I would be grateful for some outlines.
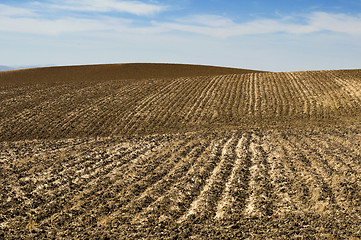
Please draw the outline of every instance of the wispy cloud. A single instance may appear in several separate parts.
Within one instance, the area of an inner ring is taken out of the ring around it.
[[[79,64],[110,62],[183,62],[273,70],[325,69],[358,67],[361,53],[361,15],[358,8],[331,8],[327,2],[326,7],[306,8],[310,3],[295,4],[290,11],[279,3],[272,4],[272,9],[282,9],[276,14],[272,14],[268,3],[263,7],[258,6],[242,11],[242,3],[233,5],[241,10],[232,9],[233,4],[225,4],[221,1],[216,1],[206,7],[207,1],[187,0],[176,1],[150,0],[42,0],[0,1],[0,28],[1,44],[0,48],[2,65]],[[262,0],[265,4],[268,0]]]
[[[80,32],[93,31],[100,31],[113,30],[111,26],[107,25],[104,21],[85,19],[65,18],[53,20],[46,19],[28,18],[16,18],[0,17],[0,22],[6,22],[6,24],[0,24],[0,31],[35,34],[48,35],[54,35],[66,33]]]
[[[49,35],[47,36],[74,33],[80,34],[85,32],[94,33],[103,33],[108,32],[116,34],[124,34],[124,33],[136,35],[156,34],[157,33],[165,32],[165,30],[159,26],[135,27],[133,23],[130,19],[124,19],[107,17],[103,17],[95,19],[79,18],[69,17],[58,19],[24,18],[12,18],[0,16],[0,23],[5,22],[7,24],[0,24],[0,31],[7,32],[26,33],[30,34]],[[36,25],[36,28],[32,27]]]
[[[230,19],[217,16],[208,16],[197,16],[189,17],[189,19],[186,23],[182,21],[184,20],[179,21],[163,23],[157,23],[162,27],[170,31],[174,30],[206,35],[222,38],[226,38],[234,36],[246,35],[255,34],[266,34],[280,32],[294,33],[299,34],[313,32],[317,30],[311,25],[300,25],[285,21],[286,20],[262,19],[258,20],[249,22],[241,23],[236,23]],[[217,21],[211,21],[215,19]]]
[[[30,2],[26,8],[16,7],[0,4],[0,31],[11,32],[36,34],[47,35],[54,35],[70,33],[93,32],[135,33],[140,34],[156,33],[160,31],[159,26],[151,26],[143,27],[134,25],[134,20],[138,17],[111,17],[106,13],[115,12],[123,12],[138,15],[151,15],[163,11],[166,7],[158,5],[145,3],[137,1],[101,0],[81,0],[77,1],[71,0],[64,0],[60,5],[58,1],[51,0],[46,2]],[[83,13],[92,12],[99,12],[97,16],[86,17],[84,14],[70,14],[74,11]]]
[[[291,16],[287,16],[277,19],[260,19],[248,22],[240,23],[235,23],[232,19],[214,15],[201,15],[189,16],[186,18],[177,19],[172,22],[160,22],[157,24],[170,31],[174,30],[206,35],[223,38],[234,36],[257,34],[268,34],[280,32],[295,34],[305,34],[324,31],[327,31],[357,35],[361,35],[361,17],[348,16],[344,14],[335,14],[323,12],[316,12],[302,16],[297,19]]]
[[[236,36],[248,35],[271,34],[281,32],[291,34],[306,34],[324,31],[355,35],[361,35],[361,16],[352,16],[344,14],[338,14],[323,12],[314,12],[307,15],[291,16],[281,16],[278,18],[268,18],[258,19],[246,22],[236,22],[231,18],[215,15],[195,15],[172,19],[169,13],[166,19],[154,17],[152,22],[146,21],[146,25],[141,25],[138,20],[139,15],[152,15],[168,9],[167,7],[157,4],[138,1],[102,0],[65,0],[60,3],[54,0],[50,0],[45,3],[32,2],[25,8],[0,4],[0,31],[24,33],[29,33],[49,35],[79,32],[100,32],[104,31],[118,33],[147,34],[170,33],[174,31],[179,31],[191,34],[197,34],[211,36],[217,38],[226,38]],[[100,13],[95,16],[90,17],[83,14],[68,14],[74,12],[95,12]],[[109,14],[110,12],[124,12],[132,14],[136,16],[122,15],[118,17]],[[50,15],[48,10],[52,10]]]
[[[309,24],[313,26],[316,29],[320,31],[324,30],[328,31],[344,33],[350,34],[359,35],[361,34],[361,16],[356,16],[356,17],[345,15],[347,14],[333,14],[322,12],[316,12],[314,13],[308,17],[309,21]]]
[[[188,16],[176,19],[174,20],[178,23],[184,24],[187,25],[206,26],[211,27],[217,27],[234,26],[235,24],[231,19],[216,15],[209,15],[206,14],[202,15],[198,15]]]
[[[138,1],[130,1],[108,0],[65,0],[60,3],[57,1],[53,1],[53,3],[49,4],[49,7],[59,9],[75,11],[88,12],[86,11],[93,12],[122,12],[129,13],[137,15],[152,15],[160,12],[166,9],[166,7],[161,5],[153,4],[146,3]]]
[[[0,16],[6,16],[10,17],[23,16],[21,17],[28,16],[36,16],[36,14],[33,10],[25,8],[13,7],[8,5],[2,4],[0,4]]]

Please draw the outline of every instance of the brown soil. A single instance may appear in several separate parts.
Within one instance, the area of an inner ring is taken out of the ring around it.
[[[361,239],[361,70],[273,73],[183,65],[131,64],[123,65],[66,67],[23,70],[0,73],[0,239],[237,239]]]
[[[189,77],[214,75],[262,72],[258,71],[245,69],[219,67],[198,65],[178,64],[144,63],[131,63],[127,64],[117,64],[95,65],[66,66],[62,67],[51,67],[17,70],[0,72],[0,86],[6,85],[19,84],[52,83],[56,82],[59,83],[80,82],[97,81],[95,82],[114,80],[130,80],[156,78],[166,78]]]
[[[162,75],[193,74],[182,70],[190,68],[194,69],[193,73],[202,75],[202,71],[210,67],[200,67],[176,65],[175,72],[171,71],[173,65],[158,65],[160,71],[148,72],[128,70],[143,65],[127,65],[125,72],[120,71],[119,76],[108,68],[122,69],[123,65],[71,67],[14,71],[0,75],[0,104],[0,141],[15,141],[29,139],[52,139],[86,137],[180,133],[190,131],[205,131],[223,128],[231,129],[268,128],[293,126],[332,125],[353,118],[359,118],[361,111],[361,70],[276,73],[261,72],[203,76],[161,77],[151,78],[147,75]],[[212,72],[233,71],[245,71],[216,68]],[[39,74],[45,71],[44,76],[34,79],[33,71]],[[122,76],[133,73],[134,75],[141,74],[135,79]],[[158,69],[151,64],[146,65],[145,69]],[[14,76],[21,73],[14,81],[8,75]],[[99,67],[103,70],[95,74]],[[56,75],[56,80],[49,76]],[[78,76],[83,73],[83,78]],[[62,75],[58,70],[63,71]]]

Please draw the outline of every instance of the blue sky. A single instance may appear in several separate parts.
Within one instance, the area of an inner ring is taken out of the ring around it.
[[[281,0],[276,1],[264,0],[211,0],[207,1],[199,0],[70,0],[0,0],[0,65],[15,66],[34,66],[142,62],[166,62],[214,65],[277,71],[315,70],[328,69],[361,68],[361,0],[295,0],[291,1]]]

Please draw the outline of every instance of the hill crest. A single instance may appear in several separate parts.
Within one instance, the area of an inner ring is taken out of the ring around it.
[[[113,65],[58,67],[12,71],[0,74],[0,141],[9,141],[29,139],[67,138],[159,134],[168,133],[183,133],[191,131],[211,131],[219,129],[241,129],[286,127],[319,126],[361,118],[361,70],[345,70],[273,73],[248,70],[220,68],[205,66],[162,64],[126,64],[124,65]]]
[[[0,84],[27,83],[63,82],[80,81],[102,81],[128,79],[164,78],[190,77],[211,75],[234,74],[251,73],[260,71],[244,69],[200,65],[182,64],[158,63],[125,63],[123,64],[84,65],[67,66],[47,67],[15,70],[3,72],[0,73]]]

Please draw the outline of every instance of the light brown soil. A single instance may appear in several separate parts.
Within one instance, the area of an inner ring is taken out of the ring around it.
[[[129,239],[154,238],[164,239],[183,238],[211,239],[240,237],[245,238],[261,238],[354,239],[361,237],[361,154],[361,127],[330,131],[319,130],[269,131],[234,131],[150,136],[139,138],[127,138],[113,137],[94,139],[89,138],[47,141],[4,142],[0,144],[1,190],[0,213],[2,238],[11,239],[26,238],[30,239],[54,237],[58,239],[109,238]]]
[[[68,68],[55,68],[14,71],[0,74],[0,239],[262,239],[361,239],[361,70],[278,73],[250,72],[215,73],[223,69],[214,69],[205,75],[194,66],[178,66],[174,69],[192,68],[195,75],[179,75],[165,76],[173,65],[153,65],[170,68],[146,76],[147,70],[133,78],[123,77],[130,73],[112,73],[97,81],[107,71],[94,75],[94,69],[123,68],[123,65],[72,67],[72,74],[66,75]],[[83,77],[73,69],[83,70]],[[46,76],[56,76],[55,80]]]

